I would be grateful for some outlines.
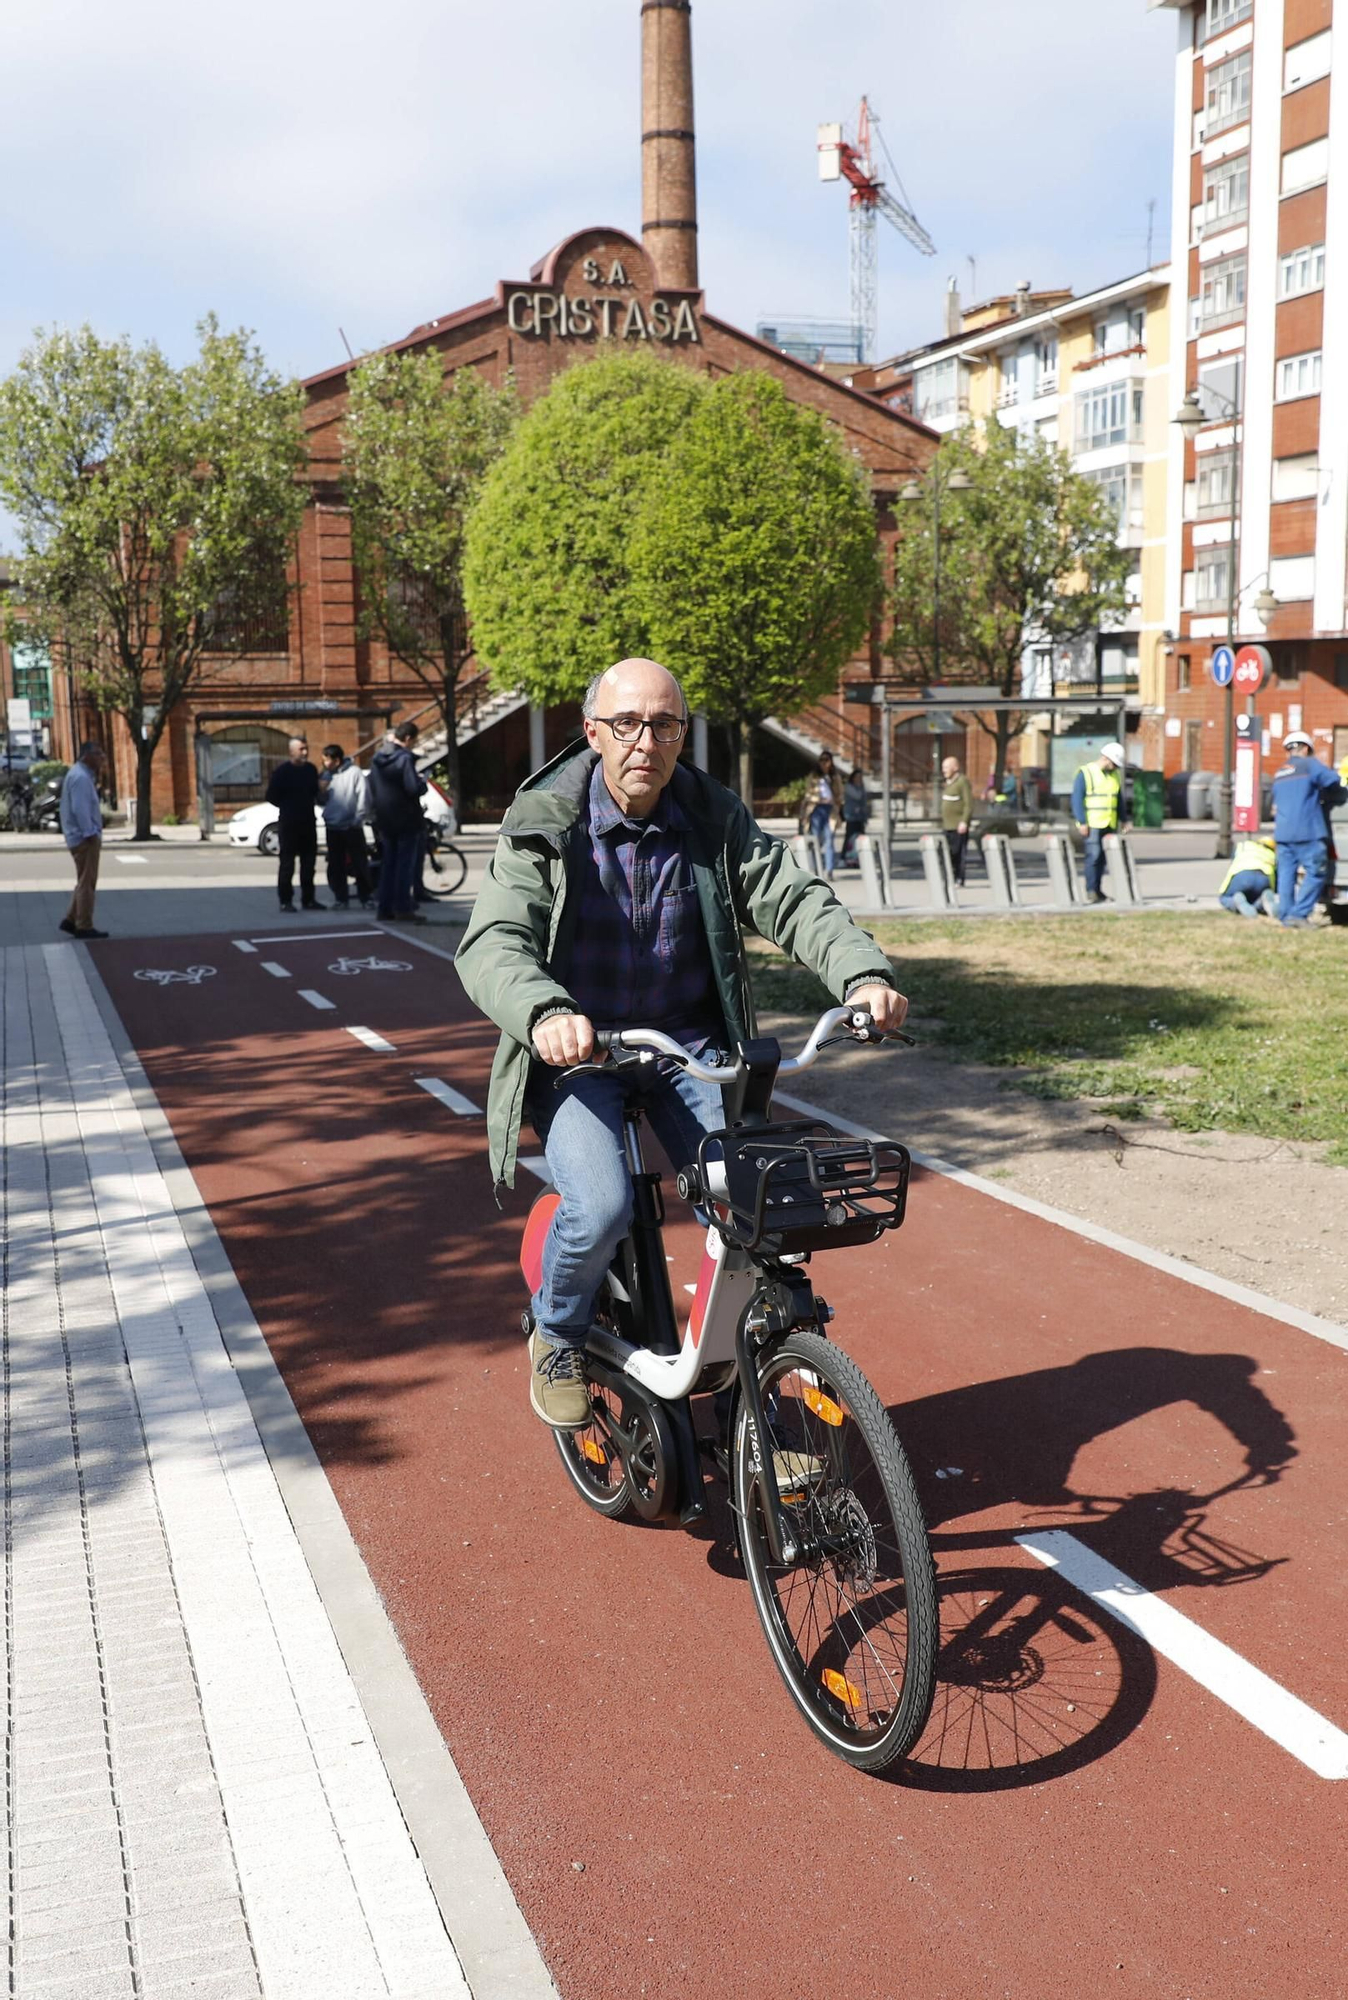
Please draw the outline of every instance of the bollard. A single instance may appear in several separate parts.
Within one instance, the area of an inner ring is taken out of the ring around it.
[[[1072,907],[1082,902],[1082,891],[1075,855],[1070,836],[1061,832],[1051,832],[1044,835],[1044,843],[1054,902],[1058,907]]]
[[[980,843],[995,905],[1005,908],[1018,907],[1021,901],[1014,857],[1008,836],[997,834],[984,835]]]
[[[959,907],[957,893],[950,862],[949,849],[942,834],[929,834],[920,836],[920,845],[924,870],[933,906],[939,909],[951,909]]]
[[[792,838],[790,845],[793,855],[802,869],[817,876],[823,874],[818,844],[814,836],[809,834],[801,834]]]
[[[1137,905],[1142,899],[1138,890],[1135,867],[1128,838],[1120,833],[1106,833],[1103,842],[1114,903],[1118,906]]]
[[[855,846],[862,883],[864,905],[876,908],[887,906],[888,901],[886,886],[881,878],[877,860],[877,847],[873,837],[865,833],[857,835]]]

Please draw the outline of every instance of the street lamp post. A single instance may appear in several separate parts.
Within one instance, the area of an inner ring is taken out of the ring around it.
[[[942,487],[951,492],[962,492],[972,489],[973,481],[958,465],[942,481],[938,464],[934,462],[930,471],[930,479],[933,531],[933,585],[932,682],[940,683],[941,558],[940,537],[940,506]],[[905,486],[899,498],[907,505],[919,504],[923,497],[923,484],[914,478]],[[935,816],[939,818],[940,761],[938,736],[936,749]],[[890,828],[887,822],[884,829],[887,854],[889,850]]]
[[[1228,551],[1226,644],[1234,650],[1237,591],[1238,530],[1243,526],[1240,483],[1242,440],[1239,408],[1234,400],[1209,387],[1204,393],[1223,405],[1232,422],[1231,536]],[[1233,851],[1232,828],[1234,704],[1233,685],[1229,678],[1223,690],[1223,737],[1221,786],[1219,792],[1217,858],[1229,858]],[[1174,420],[1187,440],[1192,441],[1207,419],[1195,389],[1189,389]]]

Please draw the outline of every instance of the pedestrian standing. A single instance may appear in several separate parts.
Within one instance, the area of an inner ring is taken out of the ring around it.
[[[855,766],[849,774],[843,789],[844,840],[841,858],[842,865],[855,864],[857,838],[865,829],[869,820],[870,800],[863,770]]]
[[[76,869],[75,888],[66,914],[59,924],[59,930],[86,940],[104,938],[109,934],[92,925],[100,860],[103,821],[96,783],[105,759],[102,745],[89,740],[81,745],[78,760],[66,774],[61,789],[59,815],[61,828]]]
[[[802,833],[809,833],[817,842],[824,874],[827,879],[832,879],[835,865],[834,825],[838,815],[839,787],[832,754],[825,749],[820,755],[808,780],[801,808],[800,827]]]
[[[427,920],[414,909],[413,888],[423,823],[421,800],[427,789],[427,782],[417,769],[412,750],[420,734],[415,722],[400,723],[373,757],[369,779],[370,801],[381,850],[377,915],[382,919],[424,924]]]
[[[275,767],[268,783],[267,802],[277,808],[279,818],[278,897],[281,912],[294,912],[293,890],[295,869],[298,862],[302,908],[311,909],[326,907],[315,897],[314,876],[317,852],[316,814],[319,796],[318,770],[308,760],[306,739],[297,736],[289,738],[287,761]]]
[[[1123,745],[1116,740],[1105,744],[1096,759],[1079,769],[1074,779],[1071,800],[1072,818],[1085,838],[1084,868],[1087,900],[1093,904],[1106,901],[1102,886],[1105,864],[1104,838],[1106,833],[1119,830],[1122,795],[1122,771],[1126,760]]]
[[[365,772],[335,743],[324,747],[324,769],[320,776],[320,792],[325,828],[328,884],[338,908],[350,907],[350,883],[353,879],[361,908],[369,907],[372,895],[364,826],[369,814],[369,783]]]
[[[1325,889],[1330,867],[1329,811],[1348,797],[1348,792],[1332,768],[1314,757],[1311,738],[1304,731],[1293,731],[1284,738],[1284,762],[1272,780],[1274,831],[1277,853],[1277,892],[1280,922],[1286,927],[1306,927]]]
[[[943,787],[941,795],[942,830],[949,854],[953,879],[960,887],[965,884],[966,855],[973,810],[973,789],[970,780],[962,771],[958,759],[948,755],[942,762]]]
[[[1276,865],[1276,844],[1271,838],[1262,835],[1239,843],[1218,893],[1221,907],[1245,917],[1255,918],[1261,915],[1276,919],[1278,906],[1274,888]]]

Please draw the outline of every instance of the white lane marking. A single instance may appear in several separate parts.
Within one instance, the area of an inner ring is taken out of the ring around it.
[[[346,1031],[374,1052],[391,1053],[395,1052],[395,1045],[367,1027],[347,1025]]]
[[[335,1010],[336,1004],[315,990],[311,989],[299,989],[299,996],[316,1009],[327,1010]]]
[[[246,954],[256,955],[257,951],[256,945],[246,940],[236,939],[232,941],[235,948]]]
[[[517,1164],[547,1184],[551,1186],[551,1178],[544,1155],[536,1156],[518,1156]]]
[[[1348,1735],[1165,1601],[1153,1595],[1071,1535],[1061,1530],[1017,1535],[1017,1543],[1044,1565],[1056,1570],[1175,1665],[1316,1774],[1326,1779],[1348,1778]]]
[[[261,968],[273,976],[286,979],[291,977],[290,972],[283,966],[273,961],[261,961]]]
[[[113,858],[121,865],[148,865],[146,856],[117,855]]]
[[[439,1078],[416,1077],[412,1080],[420,1087],[459,1115],[470,1116],[483,1116],[479,1106]]]
[[[1134,1241],[1071,1214],[1001,1186],[925,1152],[911,1148],[912,1163],[1009,1206],[1038,1217],[1159,1271],[1348,1351],[1348,1328]],[[877,1140],[889,1136],[784,1092],[774,1092],[774,1102],[801,1114],[821,1120],[854,1137]]]
[[[350,929],[335,933],[315,933],[298,929],[282,934],[253,938],[253,944],[279,944],[306,943],[364,937],[375,937],[384,934],[374,928]]]

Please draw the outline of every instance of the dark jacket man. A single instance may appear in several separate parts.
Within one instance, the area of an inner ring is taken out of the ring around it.
[[[374,754],[369,774],[370,807],[379,833],[394,835],[419,834],[422,822],[421,799],[427,789],[427,780],[418,772],[412,750],[406,742],[396,741],[384,745]]]

